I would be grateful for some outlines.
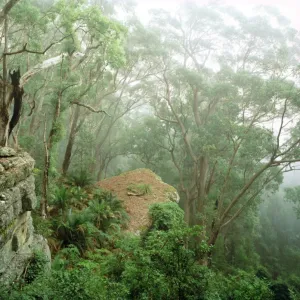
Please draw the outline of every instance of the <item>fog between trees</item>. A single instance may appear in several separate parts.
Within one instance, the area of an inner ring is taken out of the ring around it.
[[[45,219],[51,219],[50,212],[54,192],[64,179],[78,176],[94,182],[138,168],[149,168],[178,190],[186,224],[191,228],[200,226],[202,232],[192,238],[194,246],[205,241],[207,247],[198,262],[231,276],[238,269],[252,274],[263,268],[270,281],[284,280],[296,298],[300,292],[299,266],[300,262],[299,213],[300,189],[292,188],[285,191],[282,183],[287,174],[292,174],[293,185],[297,185],[300,137],[299,117],[300,107],[299,72],[300,51],[299,34],[277,10],[269,7],[260,7],[252,17],[232,7],[214,4],[202,6],[192,3],[182,6],[175,12],[154,10],[148,23],[134,13],[134,4],[118,1],[46,1],[22,0],[1,2],[2,40],[2,85],[0,135],[1,144],[26,150],[36,161],[36,189],[40,203],[39,214]],[[9,70],[19,69],[21,76],[16,84],[10,83]],[[9,138],[8,133],[13,116],[16,123]],[[245,299],[236,296],[210,299]],[[209,299],[205,298],[184,298],[179,292],[178,299]],[[247,299],[268,299],[260,295]],[[158,299],[169,299],[158,295]],[[13,7],[6,10],[8,3]]]

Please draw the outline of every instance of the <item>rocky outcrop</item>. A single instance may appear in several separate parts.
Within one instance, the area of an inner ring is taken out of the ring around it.
[[[31,212],[36,205],[36,200],[34,178],[32,174],[34,166],[34,160],[26,153],[16,153],[13,149],[2,147],[0,150],[0,283],[4,283],[11,282],[21,276],[30,258],[35,250],[43,251],[50,259],[50,252],[46,240],[41,236],[35,234],[32,222]]]
[[[128,230],[134,233],[138,233],[149,226],[150,222],[149,217],[149,205],[157,203],[161,203],[170,201],[178,203],[180,199],[176,189],[173,187],[163,182],[162,179],[149,169],[135,169],[137,170],[130,171],[117,176],[105,179],[99,182],[98,186],[117,195],[118,198],[123,201],[126,210],[130,218],[128,226]]]

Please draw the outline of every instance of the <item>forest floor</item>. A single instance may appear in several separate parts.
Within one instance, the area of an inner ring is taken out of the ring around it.
[[[120,175],[105,179],[99,182],[98,186],[103,189],[110,191],[123,201],[126,210],[130,218],[127,230],[131,232],[137,232],[149,225],[148,209],[151,204],[170,201],[168,194],[176,192],[175,188],[163,182],[160,177],[150,170],[148,169],[139,169],[120,174]],[[135,186],[146,186],[151,190],[146,193],[138,192],[133,191]]]

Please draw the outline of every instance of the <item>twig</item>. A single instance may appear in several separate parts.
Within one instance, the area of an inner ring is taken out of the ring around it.
[[[22,49],[12,52],[4,52],[4,55],[13,55],[20,54],[26,52],[28,53],[39,54],[43,55],[44,54],[54,45],[60,42],[69,36],[64,36],[64,37],[57,41],[52,43],[45,48],[44,51],[39,51],[31,50],[27,49],[27,44],[26,42]]]
[[[76,104],[76,105],[84,107],[91,111],[95,113],[104,113],[108,116],[111,117],[106,111],[102,110],[97,110],[89,105],[81,103],[77,101],[72,101],[71,104]]]

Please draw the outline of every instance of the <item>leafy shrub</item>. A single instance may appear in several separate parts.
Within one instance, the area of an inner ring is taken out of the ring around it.
[[[76,186],[71,187],[63,185],[59,185],[54,187],[51,197],[50,205],[54,206],[54,211],[52,211],[52,215],[56,213],[58,209],[61,215],[62,214],[66,212],[69,208],[73,207],[79,209],[83,209],[86,205],[88,195],[86,191],[80,187]]]
[[[72,299],[77,300],[81,300],[92,299],[90,300],[107,299],[115,300],[120,299],[125,299],[128,292],[125,286],[120,283],[109,282],[102,274],[98,264],[94,263],[93,261],[82,259],[78,250],[76,247],[69,247],[60,251],[53,262],[51,273],[47,275],[38,278],[31,284],[25,285],[21,290],[18,286],[0,289],[1,292],[0,299],[11,300],[51,299],[56,300],[67,300]]]
[[[288,277],[287,281],[289,285],[294,292],[294,293],[298,295],[298,298],[300,298],[300,278],[294,274],[292,274]]]
[[[69,188],[66,188],[68,187],[61,185],[63,186],[56,186],[51,196],[50,206],[51,205],[53,205],[62,212],[65,212],[68,207],[69,209],[71,202],[71,194]]]
[[[88,196],[87,192],[82,188],[78,186],[75,186],[70,188],[71,197],[72,197],[71,201],[71,205],[76,208],[81,209],[82,209],[85,207]]]
[[[85,187],[92,184],[93,183],[93,179],[91,175],[88,171],[84,170],[80,170],[75,172],[69,176],[68,181],[69,184],[74,186]]]
[[[115,196],[111,192],[96,190],[94,193],[93,200],[89,202],[88,211],[92,218],[93,222],[96,227],[102,231],[106,232],[113,227],[115,228],[121,225],[125,225],[128,220],[128,216],[125,211],[121,201]]]
[[[276,300],[292,300],[292,298],[288,285],[284,283],[275,283],[269,288],[273,291],[274,295],[273,299]]]
[[[53,219],[52,226],[55,240],[48,239],[53,249],[57,249],[64,248],[70,245],[75,245],[79,250],[82,255],[86,250],[104,246],[110,239],[109,234],[119,230],[121,226],[125,225],[128,217],[120,200],[119,200],[109,192],[99,190],[95,190],[92,201],[90,201],[87,208],[81,211],[75,212],[74,213],[70,207],[68,214]]]
[[[105,275],[113,282],[120,283],[128,288],[129,292],[127,299],[203,299],[210,274],[209,270],[205,267],[200,265],[197,260],[196,252],[193,248],[189,248],[190,240],[202,233],[202,229],[199,227],[190,228],[184,224],[182,211],[175,203],[162,203],[164,204],[153,205],[150,210],[153,224],[152,229],[143,235],[142,242],[140,238],[133,236],[126,236],[118,242],[119,248],[115,251],[108,255],[104,264]],[[203,253],[207,252],[209,248],[204,241],[199,247]]]
[[[36,233],[41,235],[47,238],[53,235],[52,223],[50,219],[45,219],[35,212],[33,214],[32,212],[33,225]]]
[[[238,271],[236,275],[228,275],[225,277],[224,275],[220,274],[215,275],[214,281],[211,281],[210,284],[206,299],[209,300],[221,299],[228,300],[264,300],[273,299],[273,295],[269,287],[268,281],[260,279],[254,275],[247,273],[243,271]]]
[[[176,203],[172,202],[167,202],[163,203],[157,203],[150,206],[149,210],[149,214],[151,221],[150,229],[153,230],[153,229],[158,230],[168,230],[175,227],[182,227],[186,226],[185,222],[184,221],[184,213],[182,209]]]
[[[271,279],[271,275],[265,267],[261,267],[257,270],[256,275],[259,279],[264,279],[269,280]]]
[[[32,256],[29,260],[28,264],[24,271],[23,278],[26,283],[30,283],[32,282],[38,277],[45,272],[46,266],[49,262],[48,258],[47,258],[43,252],[39,251],[34,251]]]
[[[154,230],[149,233],[142,246],[134,251],[133,257],[125,262],[125,268],[121,278],[130,291],[130,295],[129,299],[203,299],[207,285],[209,276],[209,270],[197,262],[196,253],[188,247],[189,241],[193,236],[200,234],[199,228],[177,228],[179,227],[165,231],[160,231]],[[204,243],[201,250],[207,251],[208,247]]]
[[[61,247],[66,247],[70,245],[75,245],[79,249],[82,254],[88,249],[92,249],[94,246],[94,241],[97,240],[97,236],[100,232],[92,223],[92,219],[91,215],[85,212],[78,213],[69,213],[65,220],[61,218],[55,220],[53,226],[54,226],[55,236],[61,243]]]

